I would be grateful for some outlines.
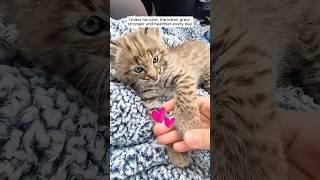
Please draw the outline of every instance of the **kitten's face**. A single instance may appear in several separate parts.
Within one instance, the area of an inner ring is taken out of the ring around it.
[[[122,37],[113,42],[110,46],[111,58],[111,63],[112,67],[116,70],[115,74],[116,78],[123,82],[128,83],[133,83],[139,81],[140,83],[153,84],[158,82],[163,71],[165,63],[166,63],[165,58],[166,51],[167,49],[165,45],[162,41],[160,36],[159,29],[151,28],[144,28],[137,31],[126,34]]]
[[[108,20],[109,0],[15,0],[17,5],[10,11],[8,16],[17,24],[17,28],[19,32],[19,39],[17,43],[23,54],[30,59],[37,66],[39,66],[50,72],[59,74],[67,78],[75,86],[77,86],[80,91],[85,92],[98,89],[100,86],[105,84],[105,77],[103,80],[102,76],[106,76],[107,69],[106,64],[109,53],[108,47],[109,45],[109,34],[107,28],[109,25]]]

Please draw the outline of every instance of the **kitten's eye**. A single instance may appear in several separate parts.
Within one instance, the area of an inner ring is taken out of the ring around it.
[[[137,67],[133,70],[137,73],[141,73],[144,69],[141,67]]]
[[[153,63],[157,63],[158,61],[158,56],[157,55],[153,57]]]
[[[106,22],[101,18],[97,16],[89,16],[91,17],[86,17],[82,19],[78,22],[78,28],[80,32],[86,35],[93,35],[97,34],[106,28]]]

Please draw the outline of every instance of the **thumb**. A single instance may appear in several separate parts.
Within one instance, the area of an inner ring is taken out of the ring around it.
[[[210,129],[193,129],[189,130],[185,133],[184,138],[185,143],[190,147],[195,149],[206,150],[210,150]]]

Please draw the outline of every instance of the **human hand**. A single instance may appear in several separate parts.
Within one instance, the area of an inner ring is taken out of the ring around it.
[[[288,166],[289,180],[320,180],[320,117],[319,113],[290,112],[289,112],[281,112],[280,114],[282,125],[282,139],[286,156]]]
[[[210,99],[207,97],[198,97],[197,102],[200,113],[201,123],[201,129],[192,129],[187,131],[182,137],[174,128],[176,127],[168,128],[162,124],[156,124],[153,129],[154,132],[157,137],[157,143],[162,144],[173,144],[174,151],[180,152],[184,152],[189,151],[195,149],[210,150]],[[166,110],[168,112],[174,110],[175,106],[175,100],[170,100],[162,105]]]
[[[281,125],[282,129],[281,134],[288,167],[289,179],[292,180],[320,180],[320,129],[320,113],[285,112],[280,112]],[[161,124],[156,125],[153,130],[157,137],[157,142],[160,144],[174,144],[174,149],[179,152],[189,151],[193,149],[203,149],[210,150],[210,109],[209,100],[205,98],[199,97],[197,100],[201,114],[202,125],[203,129],[194,129],[187,131],[183,138],[173,128],[169,129]],[[162,105],[169,111],[173,110],[175,105],[174,100],[171,100]],[[198,142],[194,143],[188,135],[187,137],[188,132],[194,134]]]

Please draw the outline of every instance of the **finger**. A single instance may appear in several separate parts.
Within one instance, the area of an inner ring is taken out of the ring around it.
[[[285,146],[290,146],[291,143],[295,141],[295,140],[301,132],[302,131],[306,129],[310,129],[310,127],[318,127],[320,114],[319,113],[303,112],[280,111],[279,114],[281,121],[281,125],[282,129],[281,133],[281,137],[283,141]]]
[[[186,152],[192,150],[192,148],[187,145],[184,141],[180,141],[173,144],[173,149],[177,152]]]
[[[210,97],[203,97],[199,96],[197,99],[197,103],[199,108],[200,113],[208,119],[210,120]]]
[[[171,131],[165,134],[158,136],[156,141],[157,141],[158,144],[172,144],[178,141],[181,141],[182,139],[182,138],[178,133],[178,132],[174,130],[172,131]]]
[[[210,150],[210,129],[192,129],[188,131],[187,131],[184,136],[184,140],[188,146],[194,149],[209,150]]]
[[[156,136],[160,136],[161,135],[169,132],[173,130],[174,129],[176,128],[174,127],[168,128],[164,125],[160,123],[158,123],[153,127],[153,131]]]
[[[202,114],[200,114],[201,123],[202,123],[201,127],[204,128],[209,128],[210,126],[210,120]]]
[[[320,126],[320,114],[317,112],[313,113],[295,112],[280,112],[282,132],[282,139],[284,142],[286,153],[288,158],[292,163],[296,164],[298,168],[306,174],[311,177],[320,177],[319,169],[320,163],[320,133],[318,129]],[[318,178],[311,178],[316,179]]]
[[[173,99],[170,100],[161,105],[161,107],[164,107],[167,112],[173,111],[175,108],[175,100]]]
[[[281,137],[284,143],[283,143],[285,148],[287,148],[289,144],[291,144],[298,133],[299,133],[301,125],[298,119],[299,118],[301,118],[299,112],[292,112],[286,111],[288,112],[280,111],[279,114],[281,121],[282,124],[281,125],[282,128],[281,133]],[[303,120],[305,120],[304,117]]]
[[[313,178],[306,174],[305,174],[303,170],[302,170],[293,163],[290,161],[288,161],[288,173],[290,180],[312,180]]]

